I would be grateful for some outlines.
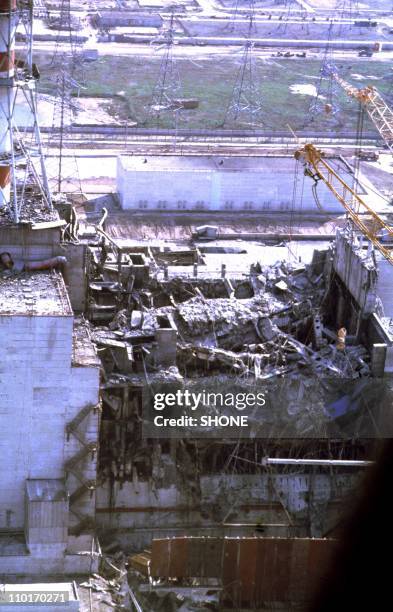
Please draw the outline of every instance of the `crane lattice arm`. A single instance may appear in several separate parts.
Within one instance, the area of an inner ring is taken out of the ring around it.
[[[304,161],[306,168],[305,173],[312,177],[316,182],[322,180],[336,198],[343,206],[352,222],[372,243],[391,264],[393,264],[393,250],[390,249],[381,242],[381,233],[385,236],[393,239],[393,227],[389,226],[376,212],[367,205],[364,201],[338,174],[328,163],[323,157],[323,152],[318,149],[311,144],[306,144],[303,148],[296,151],[295,158]],[[363,215],[367,215],[366,219]]]
[[[349,97],[356,99],[364,107],[373,123],[391,152],[393,152],[393,113],[375,87],[369,86],[359,89],[351,85],[346,81],[340,77],[337,73],[333,72],[334,77]]]

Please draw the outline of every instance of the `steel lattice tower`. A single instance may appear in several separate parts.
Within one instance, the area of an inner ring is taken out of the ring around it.
[[[260,88],[256,85],[255,70],[253,52],[254,44],[251,39],[251,35],[253,24],[253,18],[251,14],[249,26],[249,36],[243,48],[240,64],[237,74],[230,101],[226,110],[223,124],[238,122],[247,123],[253,125],[258,125],[263,124],[262,118],[263,110],[261,103],[261,95]]]
[[[56,169],[50,173],[49,181],[53,191],[60,193],[64,191],[78,193],[82,191],[76,158],[71,152],[67,155],[67,141],[74,118],[75,113],[79,108],[76,101],[82,87],[76,76],[80,77],[83,64],[79,47],[78,38],[74,37],[70,5],[70,0],[62,0],[58,20],[58,31],[54,54],[52,59],[51,66],[55,73],[54,81],[55,97],[52,127],[49,145],[57,144],[58,150]]]
[[[276,31],[281,33],[285,33],[287,31],[288,23],[288,22],[292,15],[293,4],[292,0],[285,0],[285,3],[282,10],[286,10],[286,15],[284,16],[283,14],[281,22],[278,26]]]
[[[309,125],[321,116],[325,119],[336,124],[340,124],[339,115],[340,110],[339,101],[340,88],[333,75],[337,70],[334,63],[330,42],[332,36],[333,24],[330,23],[327,43],[319,72],[316,95],[313,97],[307,113],[307,119],[304,125]]]
[[[29,220],[29,205],[47,215],[52,209],[51,198],[47,178],[37,114],[36,83],[39,77],[39,73],[32,59],[33,0],[0,0],[0,213],[6,214],[14,223]],[[27,106],[29,119],[24,126],[18,125],[15,115],[15,109],[19,104]],[[16,59],[15,44],[17,28],[21,41],[18,45],[18,56]]]
[[[229,32],[234,32],[236,28],[236,24],[239,17],[239,1],[241,0],[236,0],[234,11],[231,15],[229,22],[226,28]]]
[[[348,17],[346,18],[352,19],[355,14],[359,12],[359,2],[356,0],[339,0],[335,9],[340,12],[342,18]]]
[[[163,49],[164,51],[160,64],[159,74],[153,90],[148,109],[148,114],[150,118],[155,118],[158,123],[163,113],[170,113],[174,119],[177,126],[178,116],[180,107],[177,101],[181,93],[182,88],[178,68],[173,54],[174,38],[174,18],[172,13],[169,26],[155,42],[159,44],[158,49]]]
[[[243,5],[248,5],[244,9],[241,0],[236,0],[234,10],[225,29],[229,32],[236,32],[246,38],[250,38],[250,26],[249,22],[243,29],[242,26],[242,22],[248,20],[252,19],[252,24],[251,28],[254,33],[256,31],[255,20],[255,4],[254,0],[246,0]],[[247,11],[243,14],[243,11]]]

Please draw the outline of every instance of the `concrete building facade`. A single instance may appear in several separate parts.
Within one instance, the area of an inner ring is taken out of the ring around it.
[[[20,547],[16,544],[12,554],[21,571],[33,571],[33,559],[41,559],[44,567],[48,560],[64,560],[72,547],[75,552],[84,548],[91,537],[77,541],[79,535],[88,533],[88,522],[94,520],[96,456],[99,422],[99,364],[93,348],[85,338],[81,343],[81,333],[74,320],[74,316],[62,275],[54,270],[42,272],[23,272],[2,273],[0,280],[0,330],[1,337],[0,400],[0,450],[2,461],[0,468],[0,532],[25,533],[25,552],[19,557]],[[0,540],[0,572],[8,567],[9,559],[1,553],[2,545]]]
[[[295,160],[290,156],[254,157],[185,156],[134,156],[118,158],[117,175],[117,189],[122,209],[181,210],[242,211],[289,212],[293,210],[304,212],[321,212],[310,189],[302,189],[303,175],[299,173],[297,189],[294,195]],[[342,214],[342,206],[323,184],[318,184],[318,200],[325,212]]]

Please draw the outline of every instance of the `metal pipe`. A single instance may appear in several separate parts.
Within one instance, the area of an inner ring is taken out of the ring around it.
[[[57,256],[50,259],[32,262],[24,262],[24,270],[29,271],[47,270],[55,268],[59,266],[63,266],[67,264],[67,258],[63,256]]]
[[[233,232],[229,233],[220,233],[211,240],[228,240],[233,239],[271,241],[284,241],[282,240],[291,241],[324,241],[331,242],[335,240],[335,235],[323,234],[289,233],[275,233],[253,232]],[[208,242],[208,240],[204,235],[199,237],[194,237],[194,240],[203,240],[203,242]]]
[[[132,603],[134,607],[137,612],[143,612],[143,610],[135,596],[135,594],[127,582],[128,591],[132,602]]]
[[[108,210],[104,207],[102,210],[102,217],[96,226],[98,228],[101,230],[105,231],[105,222],[108,216]]]
[[[107,234],[104,230],[99,227],[99,225],[96,225],[95,228],[97,232],[103,236],[115,247],[116,251],[117,251],[121,250],[119,246],[114,239]]]
[[[366,467],[374,465],[375,461],[360,460],[356,460],[314,459],[304,459],[282,458],[264,458],[261,463],[260,466],[275,465],[290,465],[309,466],[332,467]]]

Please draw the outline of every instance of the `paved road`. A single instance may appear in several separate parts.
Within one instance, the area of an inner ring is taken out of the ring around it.
[[[289,11],[287,7],[266,7],[268,8],[258,7],[254,7],[254,13],[257,18],[260,15],[268,13],[273,15],[276,14],[287,14],[290,12],[291,15],[308,13],[309,15],[316,16],[320,14],[325,18],[328,16],[333,17],[337,17],[337,9],[319,8],[312,7],[306,0],[296,0],[298,4],[297,9],[294,5]],[[198,3],[202,10],[197,14],[200,15],[230,16],[236,12],[239,14],[247,14],[250,8],[234,7],[226,7],[220,3],[213,0],[197,0]],[[363,15],[369,16],[380,15],[385,15],[389,13],[389,10],[377,10],[368,8],[360,7],[356,14],[360,16]]]
[[[232,44],[228,44],[228,39],[223,39],[223,44],[217,45],[212,45],[205,41],[202,45],[196,44],[183,44],[174,46],[173,55],[179,58],[191,58],[195,60],[211,59],[212,56],[233,56],[235,46],[244,46],[244,39],[235,39]],[[311,41],[295,41],[299,46],[289,49],[282,39],[276,39],[277,46],[271,46],[271,39],[261,39],[254,48],[254,56],[268,58],[272,57],[279,51],[290,51],[294,53],[306,51],[308,59],[319,59],[323,54],[326,47],[326,41],[316,41],[316,47],[310,47]],[[154,48],[146,43],[105,43],[93,44],[101,56],[109,55],[116,56],[134,56],[150,58],[154,55]],[[333,50],[334,56],[338,59],[358,59],[358,49],[344,49],[338,48]],[[389,61],[393,59],[393,47],[392,50],[374,54],[372,58],[363,58],[364,62],[381,61]],[[34,46],[35,52],[53,53],[55,46],[53,42],[47,42],[37,41]],[[68,51],[69,47],[63,44],[60,48]],[[364,46],[364,41],[358,41],[359,45]],[[198,41],[203,39],[194,39]]]

